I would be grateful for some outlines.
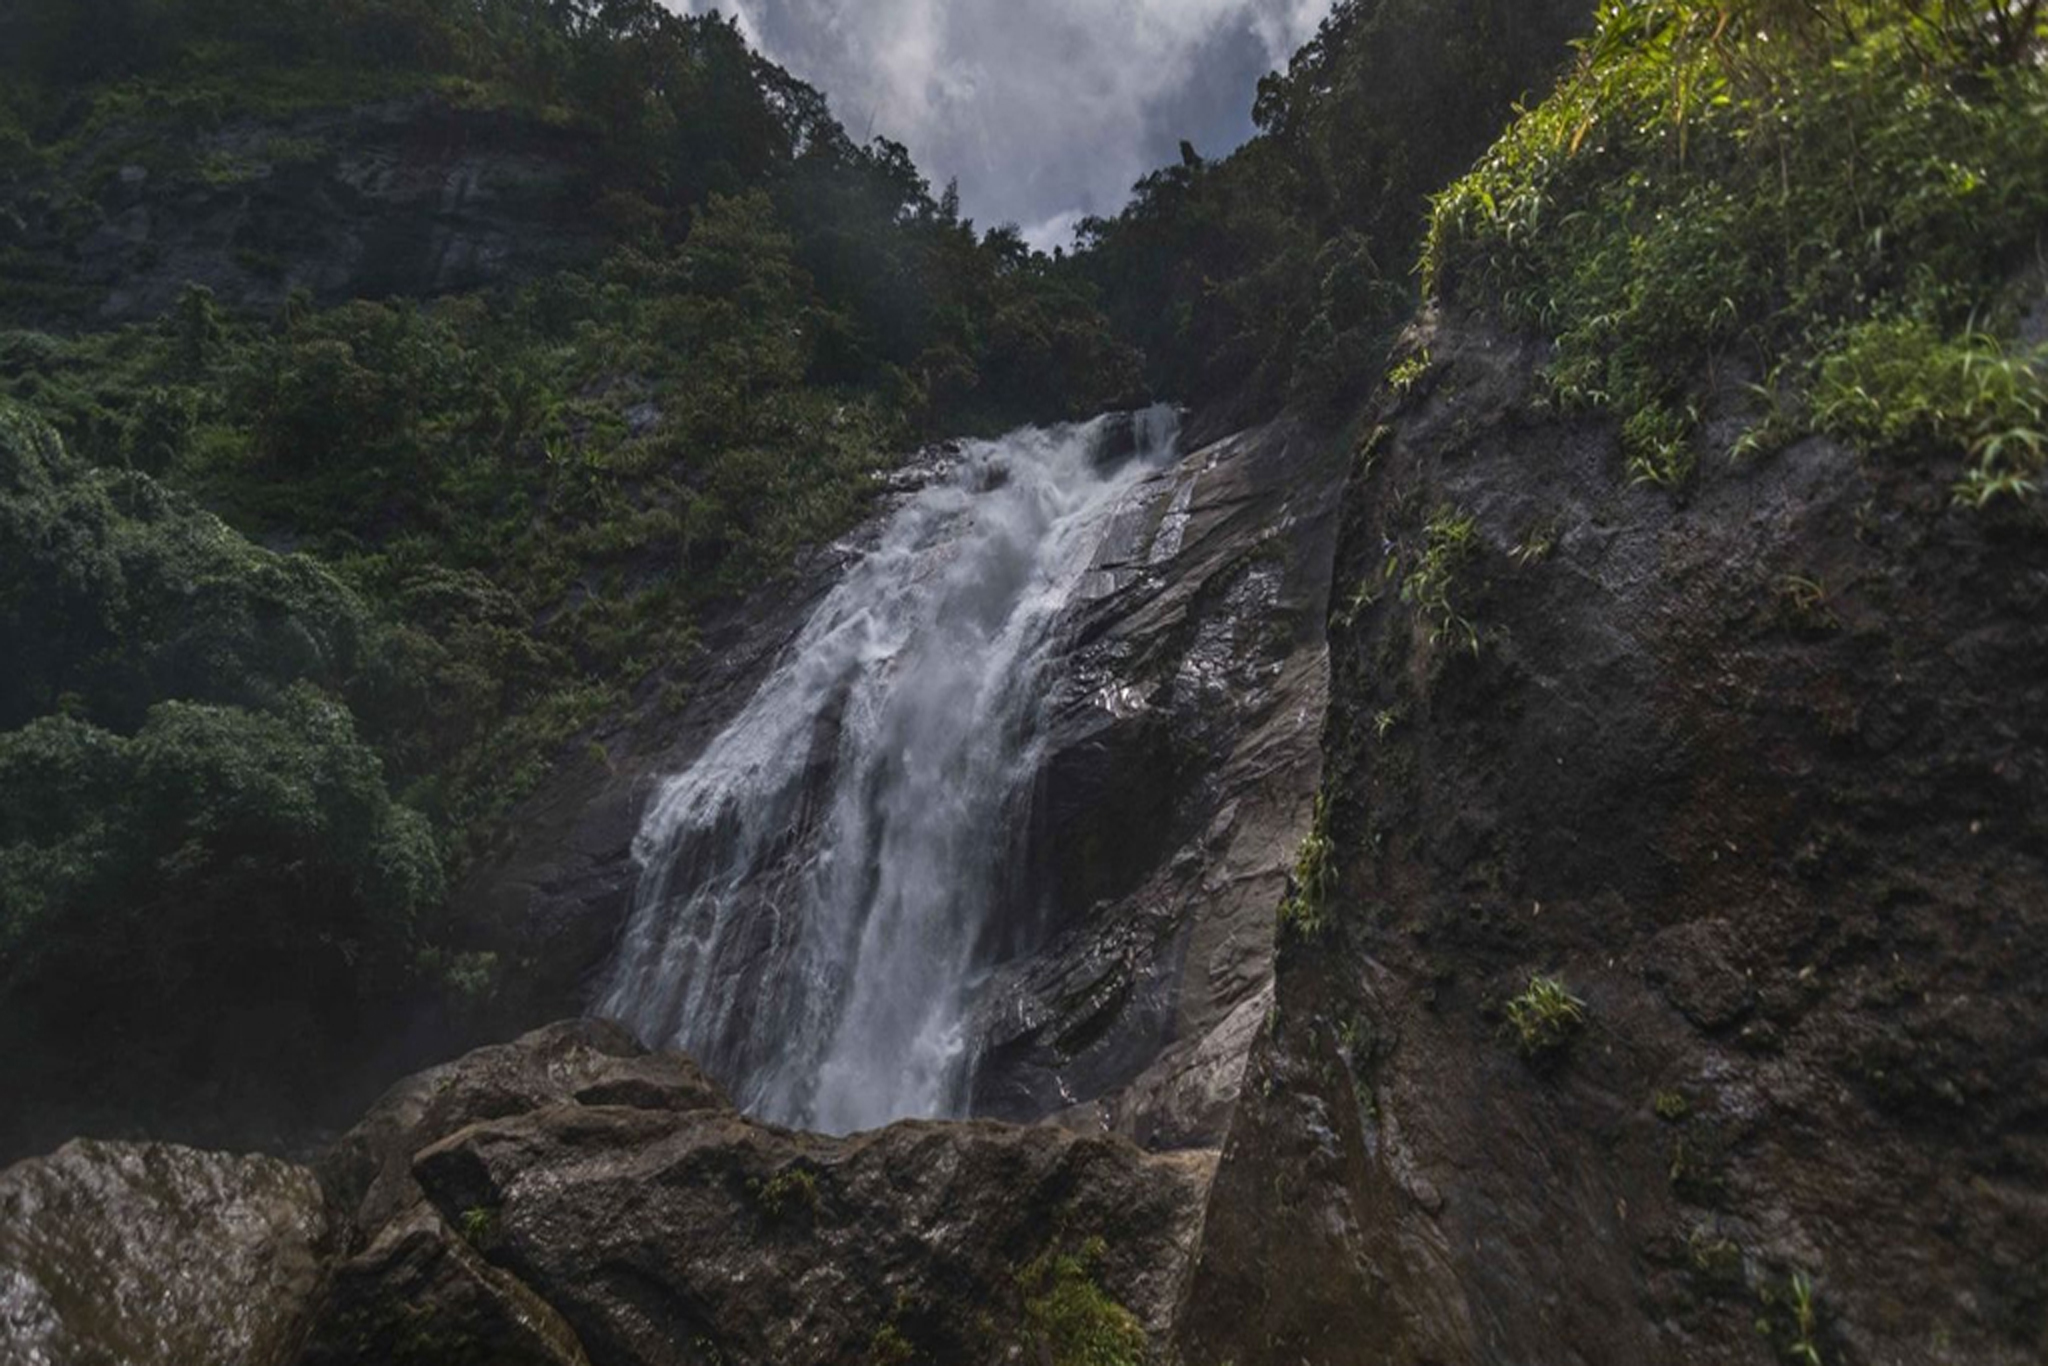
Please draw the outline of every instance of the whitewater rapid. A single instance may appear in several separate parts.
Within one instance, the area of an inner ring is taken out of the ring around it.
[[[1009,881],[1020,862],[1049,670],[1058,666],[1060,622],[1087,580],[1111,521],[1139,484],[1173,458],[1177,422],[1164,408],[1136,419],[1136,452],[1126,452],[1129,419],[1026,432],[964,448],[951,475],[910,498],[817,610],[755,696],[691,767],[666,782],[646,814],[633,849],[640,875],[627,928],[595,1007],[651,1044],[689,1051],[755,1116],[789,1125],[846,1134],[905,1118],[953,1118],[966,1113],[974,1059],[966,1024],[1007,914],[1019,914]]]

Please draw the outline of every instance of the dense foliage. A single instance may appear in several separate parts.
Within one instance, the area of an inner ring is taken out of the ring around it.
[[[1376,376],[1392,337],[1412,313],[1417,293],[1411,268],[1427,222],[1429,196],[1470,163],[1500,131],[1518,99],[1550,87],[1591,4],[1576,0],[1340,0],[1316,37],[1283,72],[1262,82],[1254,112],[1260,134],[1227,160],[1206,163],[1193,154],[1139,183],[1133,203],[1117,217],[1084,224],[1082,269],[1099,284],[1116,324],[1143,347],[1155,387],[1180,395],[1240,393],[1249,411],[1268,411],[1289,399],[1312,406],[1353,397]]]
[[[191,1075],[219,1076],[291,1053],[367,986],[404,978],[441,893],[442,863],[425,818],[390,799],[378,755],[363,743],[340,693],[387,683],[373,659],[385,649],[356,595],[311,560],[267,554],[139,472],[96,470],[71,457],[48,427],[0,405],[0,621],[13,661],[0,702],[0,952],[0,1042],[22,1091],[84,1059],[99,1097],[124,1103],[173,1094]]]
[[[2004,0],[1781,3],[1777,0],[1610,0],[1575,74],[1438,200],[1426,270],[1446,298],[1504,306],[1512,320],[1558,339],[1551,377],[1560,402],[1609,409],[1622,421],[1635,477],[1664,485],[1682,484],[1696,461],[1700,422],[1719,376],[1748,378],[1760,397],[1754,429],[1736,448],[1748,454],[1820,429],[1888,450],[1928,446],[1972,452],[1957,493],[1973,505],[2029,491],[2048,453],[2045,357],[2014,341],[2023,310],[2040,299],[2039,255],[2048,218],[2048,10]]]

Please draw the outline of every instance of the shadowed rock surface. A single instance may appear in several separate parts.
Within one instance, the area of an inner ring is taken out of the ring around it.
[[[1181,1302],[1212,1160],[1204,1155],[1148,1156],[1120,1138],[990,1124],[906,1124],[844,1140],[790,1133],[746,1121],[685,1057],[647,1054],[614,1026],[582,1020],[548,1028],[401,1082],[312,1171],[274,1160],[83,1142],[0,1175],[0,1359],[32,1366],[229,1361],[257,1366],[389,1366],[484,1362],[518,1366],[632,1366],[747,1361],[822,1363],[866,1360],[875,1343],[907,1343],[927,1361],[1030,1360],[1062,1331],[1043,1305],[1061,1284],[1032,1269],[1064,1256],[1086,1269],[1086,1302],[1163,1342]]]
[[[1321,936],[1295,935],[1282,950],[1274,1025],[1262,1036],[1221,1167],[1182,1346],[1197,1363],[1761,1363],[1810,1345],[1827,1363],[2037,1363],[2048,1350],[2048,1067],[2048,732],[2048,538],[2033,513],[1952,508],[1953,469],[1889,466],[1815,439],[1758,463],[1703,461],[1696,487],[1680,496],[1629,484],[1612,427],[1539,406],[1541,349],[1461,318],[1415,340],[1435,361],[1427,384],[1385,413],[1348,495],[1335,620],[1328,829],[1337,870]],[[1478,629],[1476,651],[1403,596],[1432,524],[1470,518],[1470,536],[1447,585],[1450,606]],[[1563,1047],[1527,1060],[1513,1043],[1505,1008],[1542,973],[1583,1000],[1585,1021]],[[1724,450],[1737,429],[1713,413],[1708,431]]]

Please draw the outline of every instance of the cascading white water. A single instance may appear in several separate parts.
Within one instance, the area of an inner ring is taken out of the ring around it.
[[[964,1112],[973,1061],[964,1027],[1004,893],[1035,768],[1039,710],[1063,612],[1081,590],[1120,502],[1174,451],[1175,418],[1164,408],[1139,417],[1134,457],[1105,461],[1106,422],[1026,433],[966,448],[953,477],[916,495],[889,522],[877,547],[846,574],[748,705],[688,771],[668,781],[646,816],[634,849],[642,872],[630,921],[596,1011],[626,1024],[648,1042],[688,1050],[734,1091],[744,1109],[773,1121],[843,1134],[910,1117],[956,1117]]]

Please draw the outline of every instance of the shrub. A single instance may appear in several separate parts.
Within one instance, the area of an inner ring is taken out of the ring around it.
[[[1557,339],[1549,376],[1561,401],[1609,409],[1623,422],[1632,478],[1666,485],[1681,482],[1690,468],[1690,444],[1720,364],[1751,366],[1771,379],[1780,416],[1817,389],[1820,427],[1896,438],[1907,425],[1948,443],[1985,441],[1964,490],[1971,501],[2020,492],[2040,454],[2039,424],[1977,430],[1969,405],[1988,357],[1976,333],[1985,318],[2012,316],[2005,290],[2048,219],[2048,70],[2034,59],[2048,39],[2040,10],[1985,0],[1899,4],[1844,0],[1794,6],[1770,0],[1606,0],[1577,72],[1511,129],[1475,169],[1436,199],[1424,269],[1429,288],[1444,297],[1504,308],[1510,320]],[[1880,403],[1904,388],[1912,411],[1896,416],[1871,411],[1858,389]],[[1939,362],[1921,384],[1904,368],[1918,352]]]
[[[806,1216],[815,1215],[821,1203],[816,1173],[803,1167],[792,1166],[784,1169],[765,1182],[755,1181],[751,1185],[760,1209],[769,1220],[779,1222],[801,1215]]]
[[[1024,1315],[1026,1335],[1038,1351],[1055,1366],[1142,1366],[1149,1345],[1143,1327],[1132,1313],[1107,1295],[1096,1280],[1096,1271],[1108,1248],[1100,1238],[1090,1238],[1076,1251],[1049,1250],[1022,1270],[1017,1280],[1026,1297]]]
[[[22,1091],[33,1096],[43,1083],[117,1095],[138,1106],[178,1100],[196,1077],[279,1076],[285,1060],[316,1055],[349,1027],[356,1001],[404,981],[422,918],[438,905],[443,888],[438,852],[424,819],[389,800],[376,756],[358,741],[345,708],[300,684],[271,713],[185,702],[159,704],[131,738],[70,718],[51,716],[0,737],[0,1030]]]
[[[2048,455],[2048,348],[2017,355],[1993,337],[1975,331],[1953,339],[1927,323],[1910,319],[1868,322],[1847,330],[1835,352],[1821,362],[1812,403],[1816,425],[1880,451],[1908,451],[1929,446],[1965,448],[1974,457],[1956,488],[1957,500],[1980,507],[1999,497],[2031,496]]]
[[[1408,569],[1402,583],[1401,598],[1429,623],[1432,646],[1450,640],[1476,652],[1479,645],[1479,632],[1454,603],[1451,595],[1459,572],[1477,552],[1478,544],[1476,519],[1447,506],[1438,509],[1424,529],[1422,548]]]
[[[1531,978],[1527,990],[1513,998],[1506,1004],[1506,1025],[1518,1049],[1525,1057],[1536,1059],[1555,1053],[1570,1044],[1585,1025],[1585,1003],[1570,993],[1559,979],[1538,975]]]
[[[1334,844],[1328,833],[1328,808],[1325,795],[1318,794],[1310,832],[1304,837],[1279,915],[1283,929],[1305,940],[1319,939],[1329,927],[1329,901],[1338,881]]]

